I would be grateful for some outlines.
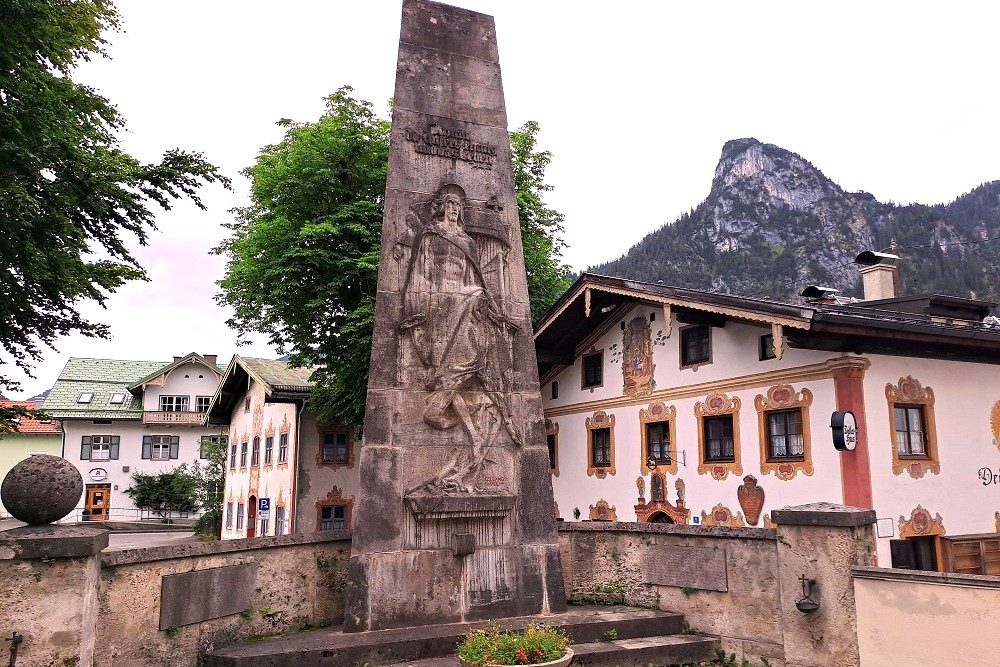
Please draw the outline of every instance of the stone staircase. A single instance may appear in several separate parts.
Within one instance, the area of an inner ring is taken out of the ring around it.
[[[352,667],[366,663],[373,666],[402,665],[409,667],[461,667],[453,651],[468,631],[487,624],[479,622],[416,627],[358,633],[344,633],[338,629],[313,630],[220,648],[205,655],[204,667],[276,667],[287,665],[306,667]],[[574,658],[570,667],[646,667],[650,665],[687,665],[714,660],[720,644],[716,638],[682,634],[683,618],[680,614],[623,607],[571,607],[568,612],[544,617],[521,617],[501,620],[502,628],[522,627],[531,622],[541,622],[566,629],[573,639]],[[616,636],[614,640],[604,640],[609,635]]]

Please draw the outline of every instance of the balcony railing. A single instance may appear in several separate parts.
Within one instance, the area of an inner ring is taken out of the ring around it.
[[[142,420],[144,424],[174,424],[197,425],[202,423],[205,416],[205,412],[189,411],[144,411]]]

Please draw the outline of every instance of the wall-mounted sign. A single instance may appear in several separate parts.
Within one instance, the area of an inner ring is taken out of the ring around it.
[[[89,471],[89,476],[92,481],[103,481],[107,479],[108,475],[106,469],[102,468],[94,468]]]
[[[263,497],[258,499],[258,508],[259,512],[268,512],[270,508],[270,498]]]
[[[857,443],[857,427],[855,418],[852,412],[848,411],[834,411],[831,417],[831,425],[834,447],[840,451],[853,451]]]

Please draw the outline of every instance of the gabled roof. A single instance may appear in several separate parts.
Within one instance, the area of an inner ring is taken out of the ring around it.
[[[129,385],[168,364],[161,361],[135,361],[106,359],[70,358],[43,404],[43,408],[54,417],[62,419],[139,419],[142,415],[142,398],[129,392]],[[115,394],[125,394],[122,404],[111,404],[110,399]],[[88,403],[79,403],[80,396],[87,393],[93,395]]]
[[[540,377],[557,367],[572,364],[579,351],[578,346],[611,321],[619,319],[623,308],[639,303],[660,306],[683,322],[721,325],[727,319],[782,327],[784,336],[790,347],[844,352],[885,354],[1000,364],[1000,328],[977,319],[997,304],[961,298],[929,295],[845,304],[818,300],[797,304],[676,287],[584,273],[570,288],[535,324],[535,343]]]
[[[263,386],[267,398],[276,401],[298,400],[308,398],[312,391],[313,384],[310,380],[314,367],[296,368],[291,367],[284,361],[255,358],[246,358],[234,355],[220,382],[219,387],[208,408],[207,420],[209,424],[228,424],[233,408],[246,394],[251,379]]]
[[[57,435],[62,433],[61,423],[57,420],[51,420],[45,421],[23,417],[18,421],[17,428],[17,432],[22,434],[53,435]],[[0,407],[6,407],[19,406],[35,410],[36,406],[32,401],[20,401],[0,400]]]
[[[222,374],[222,368],[203,357],[202,355],[192,352],[185,356],[175,358],[174,361],[164,365],[154,371],[130,384],[128,388],[133,394],[144,390],[145,386],[158,378],[165,377],[176,368],[182,365],[193,362],[202,364],[207,367],[218,375]]]

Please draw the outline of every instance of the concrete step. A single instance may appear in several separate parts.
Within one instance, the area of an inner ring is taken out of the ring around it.
[[[628,639],[572,645],[574,657],[569,667],[648,667],[652,665],[671,667],[715,662],[720,644],[718,640],[710,637],[683,635],[664,636]],[[448,656],[396,663],[390,667],[463,667],[455,656]]]
[[[405,628],[358,633],[344,633],[338,629],[314,630],[221,648],[206,654],[204,667],[275,667],[292,664],[304,667],[352,667],[362,662],[377,666],[452,656],[456,646],[470,630],[485,626],[487,622],[478,622]],[[682,616],[674,613],[621,607],[573,607],[568,612],[541,617],[522,617],[502,620],[502,628],[520,628],[531,622],[540,622],[564,628],[584,652],[573,664],[602,665],[612,662],[600,662],[624,651],[638,651],[637,655],[654,654],[660,649],[654,639],[669,637],[672,641],[663,643],[678,646],[679,652],[694,651],[704,638],[679,635],[683,624]],[[618,634],[615,642],[600,641],[610,629]],[[714,648],[698,654],[714,658]],[[654,660],[643,658],[635,665],[645,665]],[[670,664],[656,659],[657,664]]]

